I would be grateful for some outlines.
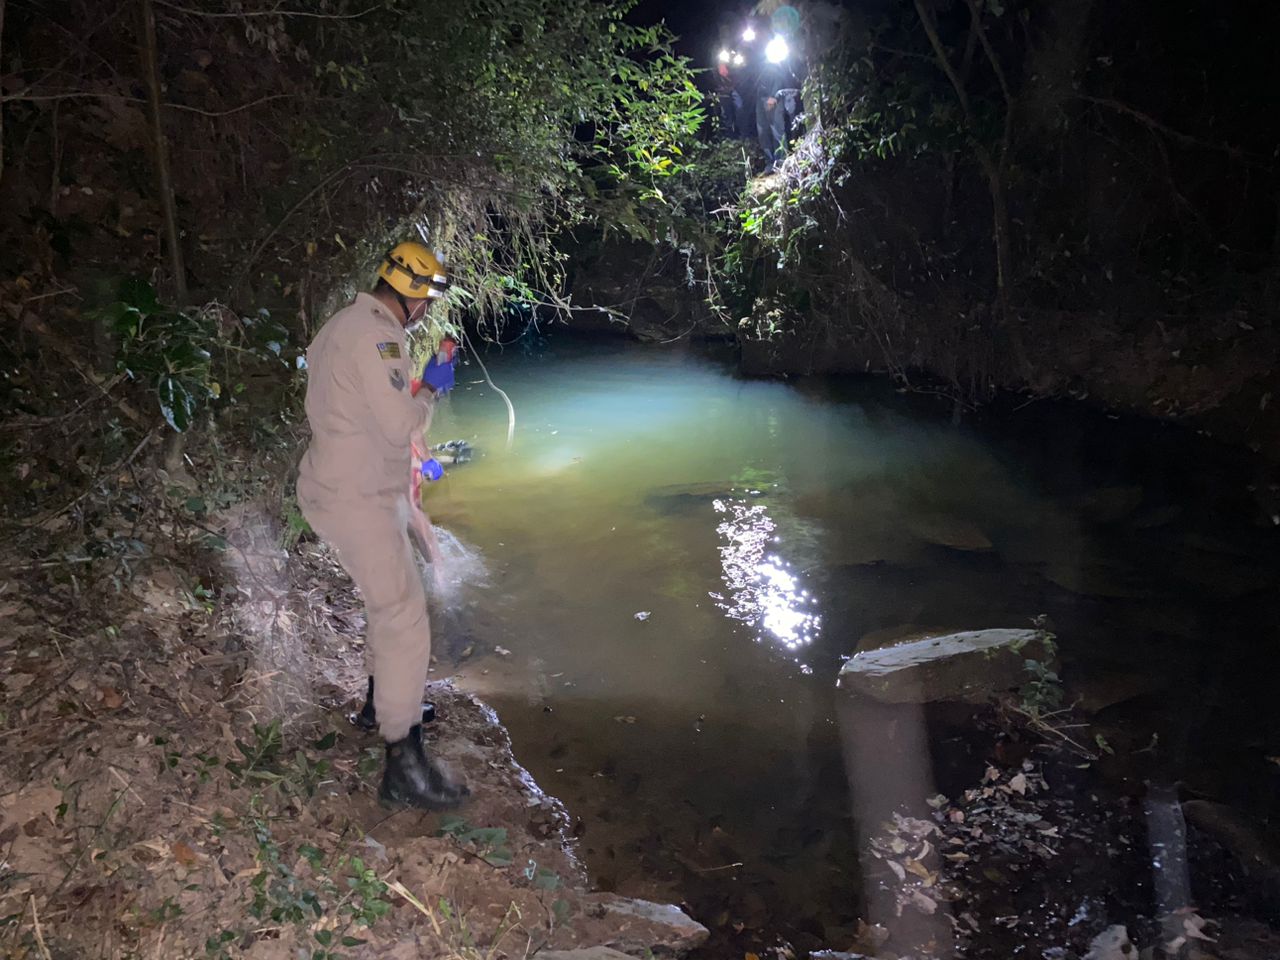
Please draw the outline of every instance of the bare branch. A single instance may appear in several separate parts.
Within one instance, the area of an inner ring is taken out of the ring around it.
[[[930,12],[926,10],[922,0],[914,0],[917,12],[934,52],[938,64],[944,72],[954,89],[970,130],[976,129],[969,100],[964,84],[951,63],[939,36],[936,25]]]
[[[109,15],[98,22],[88,34],[80,38],[65,27],[50,20],[50,24],[67,36],[69,40],[86,45],[93,39],[94,35],[113,22],[128,5],[121,2]],[[79,50],[72,50],[40,78],[28,84],[11,99],[16,99],[36,88],[59,72],[66,63],[83,51]],[[91,50],[93,56],[114,74],[118,76],[113,63],[96,50]]]
[[[1004,180],[1007,167],[1011,129],[1011,107],[1007,101],[1003,139],[998,160],[977,137],[977,126],[965,85],[949,59],[938,32],[936,23],[922,0],[914,0],[917,13],[935,53],[939,65],[950,81],[960,102],[975,154],[986,178],[992,203],[993,225],[992,236],[996,259],[997,302],[1001,321],[1006,327],[1016,361],[1024,374],[1030,369],[1020,331],[1010,320],[1009,294],[1013,279],[1013,262],[1009,239],[1009,220]],[[1009,92],[998,64],[992,62],[1007,98]],[[983,33],[979,32],[979,37],[989,58],[995,58]],[[975,19],[972,29],[981,31],[980,25]]]
[[[329,173],[293,205],[259,243],[254,248],[231,285],[233,291],[240,287],[253,264],[270,242],[290,219],[316,195],[332,182],[351,173],[354,162],[349,162]]]
[[[167,102],[160,104],[164,108],[193,113],[210,118],[219,118],[235,114],[255,107],[267,102],[292,98],[298,95],[291,92],[267,95],[237,106],[223,110],[211,111],[187,105]]]
[[[1185,146],[1204,149],[1222,153],[1248,164],[1265,169],[1272,168],[1262,158],[1240,148],[1223,143],[1217,143],[1189,135],[1174,129],[1145,113],[1118,100],[1081,94],[1076,96],[1079,100],[1105,107],[1119,113],[1129,116],[1150,129],[1166,136],[1170,139]]]
[[[977,0],[966,0],[971,14],[972,32],[976,34],[991,67],[997,78],[1005,104],[1005,112],[999,161],[1002,170],[1007,168],[1012,137],[1013,107],[1013,97],[1003,68],[991,44],[985,29],[981,22],[981,14]]]
[[[85,381],[91,384],[122,413],[138,425],[145,428],[151,425],[150,421],[126,401],[110,396],[107,385],[114,386],[114,382],[98,374],[80,359],[83,352],[53,331],[44,321],[32,314],[27,314],[22,321],[23,327],[37,335],[77,371]]]
[[[70,91],[52,94],[17,94],[0,97],[0,103],[23,101],[59,101],[71,99],[107,99],[136,104],[148,104],[147,100],[114,93],[82,91]],[[164,109],[169,109],[192,113],[211,118],[220,118],[244,111],[268,102],[298,96],[291,93],[267,95],[226,110],[212,111],[188,105],[162,101],[159,106]]]
[[[298,17],[332,20],[348,20],[361,18],[386,6],[382,2],[357,13],[347,14],[335,14],[297,10],[274,9],[234,12],[219,12],[199,10],[166,0],[155,0],[157,5],[191,15],[209,18],[242,18],[267,16]]]
[[[997,57],[984,28],[981,23],[981,14],[976,0],[966,0],[971,14],[973,29],[996,76],[1007,107],[1012,105],[1013,100],[1005,73]]]

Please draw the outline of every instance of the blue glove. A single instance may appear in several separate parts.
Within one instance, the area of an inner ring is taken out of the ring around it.
[[[445,394],[455,386],[455,377],[454,362],[440,364],[435,356],[424,368],[422,382],[430,386],[435,394]]]
[[[433,356],[424,369],[422,377],[422,383],[429,385],[436,394],[446,393],[455,386],[456,346],[451,339],[446,338],[442,341],[440,350]]]
[[[434,482],[439,480],[443,477],[444,473],[442,465],[433,457],[422,462],[421,469],[421,474],[423,478],[430,482]]]

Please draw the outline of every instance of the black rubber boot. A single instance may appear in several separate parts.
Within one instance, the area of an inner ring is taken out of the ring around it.
[[[371,675],[368,679],[366,698],[360,711],[348,715],[349,722],[359,729],[365,732],[375,732],[378,726],[373,698],[374,680]],[[431,722],[435,719],[435,708],[433,703],[422,703],[422,720],[423,724]]]
[[[431,810],[443,810],[458,806],[471,794],[467,786],[451,782],[426,753],[422,740],[422,726],[417,724],[404,739],[386,745],[386,764],[379,794],[380,802],[390,806],[405,806]]]

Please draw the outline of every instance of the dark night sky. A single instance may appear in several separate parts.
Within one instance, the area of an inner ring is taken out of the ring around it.
[[[703,68],[711,66],[711,57],[721,28],[739,21],[744,21],[754,6],[751,1],[731,0],[642,0],[628,16],[628,20],[637,24],[649,24],[664,21],[680,39],[677,45],[677,51],[693,60],[695,66]]]

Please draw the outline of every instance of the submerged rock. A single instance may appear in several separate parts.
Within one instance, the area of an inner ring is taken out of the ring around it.
[[[757,498],[763,496],[765,491],[758,488],[727,482],[700,482],[698,483],[665,485],[652,489],[645,497],[645,504],[661,513],[675,515],[703,509],[708,509],[718,500]]]
[[[1125,599],[1148,599],[1161,595],[1150,577],[1134,566],[1118,558],[1083,555],[1075,556],[1068,555],[1064,557],[1055,557],[1046,565],[1042,573],[1046,580],[1072,593],[1083,596]]]
[[[1280,890],[1280,857],[1271,841],[1265,836],[1263,827],[1247,816],[1226,805],[1205,800],[1193,799],[1181,804],[1184,818],[1203,833],[1212,837],[1237,860],[1255,882],[1265,884],[1269,891]]]
[[[990,629],[929,636],[879,649],[860,652],[846,662],[840,672],[838,685],[843,689],[887,703],[919,703],[944,700],[982,702],[994,693],[1018,687],[1027,680],[1026,661],[1034,660],[1049,664],[1053,661],[1052,637],[1045,631],[1026,629]]]
[[[1077,512],[1096,523],[1113,523],[1129,517],[1142,505],[1144,498],[1143,488],[1136,486],[1112,486],[1099,488],[1077,498],[1073,504]]]
[[[915,537],[924,542],[960,551],[987,551],[993,548],[992,542],[976,524],[960,518],[941,514],[918,514],[907,518],[905,525],[908,531]]]
[[[1166,685],[1166,680],[1154,670],[1133,671],[1107,670],[1091,676],[1077,677],[1067,685],[1068,700],[1086,713],[1095,714],[1114,706],[1160,692]]]

